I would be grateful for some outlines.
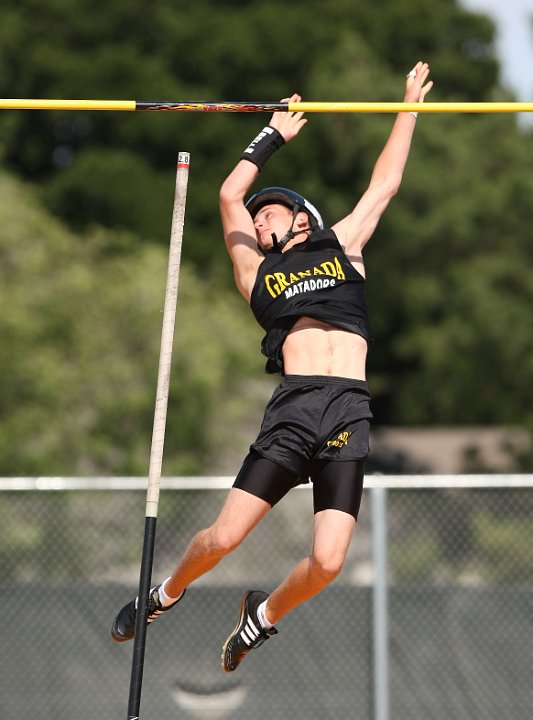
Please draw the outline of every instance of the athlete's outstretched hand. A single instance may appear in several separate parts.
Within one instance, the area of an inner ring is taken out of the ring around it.
[[[280,111],[273,114],[269,125],[277,129],[287,142],[297,135],[305,124],[307,123],[307,119],[303,117],[303,112]],[[289,98],[282,99],[281,102],[286,103],[296,103],[301,101],[301,96],[295,93]]]
[[[434,85],[432,81],[426,82],[430,71],[428,63],[419,61],[407,75],[405,97],[404,102],[423,102],[426,95]]]

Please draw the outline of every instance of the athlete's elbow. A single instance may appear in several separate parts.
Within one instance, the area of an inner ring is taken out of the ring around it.
[[[386,178],[384,185],[384,192],[387,197],[391,199],[398,193],[401,185],[402,179],[402,173],[397,173]]]
[[[245,196],[255,177],[254,172],[257,172],[255,166],[250,163],[241,163],[245,166],[243,171],[238,165],[236,170],[229,174],[222,184],[219,191],[219,199],[220,203],[229,205],[244,202]],[[251,169],[248,171],[248,165]]]
[[[242,201],[243,194],[238,192],[236,185],[228,177],[223,183],[220,189],[219,194],[219,201],[221,205],[227,205],[237,201]]]
[[[388,174],[379,179],[374,179],[372,184],[377,192],[384,202],[388,202],[398,193],[402,179],[402,173],[396,174]]]

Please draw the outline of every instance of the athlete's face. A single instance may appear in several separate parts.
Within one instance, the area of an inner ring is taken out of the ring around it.
[[[288,207],[278,204],[271,204],[263,207],[259,210],[254,219],[254,226],[258,243],[265,250],[273,246],[272,234],[275,233],[278,239],[281,239],[291,227],[292,219],[292,212]]]

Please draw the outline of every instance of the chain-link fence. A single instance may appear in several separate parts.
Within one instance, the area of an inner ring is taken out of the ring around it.
[[[525,720],[531,716],[533,689],[529,674],[533,665],[533,477],[525,476],[475,483],[475,479],[426,482],[428,488],[408,478],[368,478],[359,525],[342,575],[318,597],[295,610],[277,626],[280,632],[231,675],[219,668],[221,646],[237,620],[241,593],[248,588],[272,589],[309,550],[312,525],[311,496],[307,488],[292,491],[235,552],[189,590],[183,602],[148,630],[141,709],[141,718],[179,719],[240,717],[249,720],[388,720]],[[113,479],[59,480],[0,479],[0,574],[2,658],[0,672],[0,715],[3,720],[72,720],[81,714],[101,719],[126,717],[132,643],[117,645],[110,640],[110,625],[117,610],[136,593],[144,524],[144,480]],[[193,533],[212,522],[225,496],[224,481],[163,479],[157,531],[154,583],[167,576]],[[380,562],[379,543],[387,562]]]

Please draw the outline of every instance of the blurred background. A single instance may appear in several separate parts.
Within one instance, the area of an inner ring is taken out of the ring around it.
[[[98,477],[145,476],[148,469],[177,152],[190,151],[191,159],[163,475],[234,475],[257,430],[264,406],[278,379],[267,376],[259,349],[262,333],[235,287],[218,217],[218,188],[244,148],[269,119],[258,114],[1,111],[0,124],[0,478],[42,476]],[[533,337],[532,116],[421,113],[403,183],[365,252],[373,339],[367,368],[375,415],[369,473],[530,473],[533,459]],[[0,14],[0,97],[7,98],[276,101],[298,91],[308,101],[402,101],[406,74],[420,58],[429,62],[435,86],[428,99],[438,102],[533,100],[531,12],[520,0],[505,2],[505,12],[518,22],[516,34],[490,16],[490,0],[295,0],[291,2],[251,0],[112,0],[4,0]],[[32,622],[40,628],[74,579],[80,578],[85,617],[106,625],[135,586],[142,528],[142,494],[129,510],[119,493],[111,515],[82,496],[5,493],[0,492],[2,601],[19,621],[21,609],[11,599],[14,587],[23,588]],[[394,120],[390,115],[313,114],[301,135],[272,159],[257,185],[287,184],[310,198],[330,225],[350,211],[362,193]],[[530,490],[499,505],[469,500],[469,520],[455,514],[462,501],[453,495],[448,517],[456,523],[459,573],[429,572],[456,556],[414,522],[402,558],[419,558],[401,577],[433,587],[444,579],[484,578],[523,585],[522,602],[531,597]],[[497,557],[522,558],[509,578],[502,560],[498,572],[467,569],[488,557],[496,542]],[[418,511],[438,517],[442,498],[395,513],[398,530]],[[23,667],[36,636],[31,631],[25,642],[10,634],[10,646],[20,650],[15,668]],[[169,496],[164,512],[175,529],[189,506]],[[233,606],[249,570],[243,559],[224,586],[237,585]],[[505,51],[523,49],[524,73],[501,61]],[[28,717],[38,709],[13,702],[2,717]],[[210,515],[202,503],[189,515],[195,529]],[[345,579],[348,587],[373,582],[361,569]],[[40,643],[48,659],[65,652]],[[293,550],[277,548],[275,557],[291,559]],[[47,707],[60,718],[54,693]],[[340,717],[342,704],[321,717]],[[117,538],[130,543],[115,554]],[[495,604],[491,624],[505,605]],[[16,698],[30,697],[23,684]],[[95,637],[94,623],[83,637]],[[359,606],[369,612],[366,594]]]
[[[269,118],[255,114],[4,111],[0,115],[0,321],[2,384],[0,388],[0,474],[145,474],[150,441],[177,151],[188,150],[192,155],[164,469],[168,474],[236,472],[276,379],[266,377],[259,347],[261,332],[235,288],[218,218],[218,188],[250,139]],[[394,101],[403,99],[405,73],[420,58],[430,61],[433,81],[432,101],[500,101],[517,99],[515,92],[502,78],[493,19],[451,0],[245,2],[199,0],[193,4],[158,0],[149,7],[137,0],[55,0],[46,4],[23,0],[4,3],[0,28],[0,95],[4,97],[161,100],[277,100],[297,90],[308,101]],[[530,464],[533,421],[533,379],[531,198],[533,186],[531,129],[514,114],[433,114],[420,117],[401,191],[384,216],[366,253],[373,340],[368,365],[376,427],[512,427],[516,441],[506,467],[520,470]],[[310,197],[330,224],[349,212],[362,193],[394,119],[389,115],[313,114],[300,138],[274,157],[259,182],[293,186]],[[388,470],[404,470],[397,452],[393,467],[376,453],[372,461]]]

